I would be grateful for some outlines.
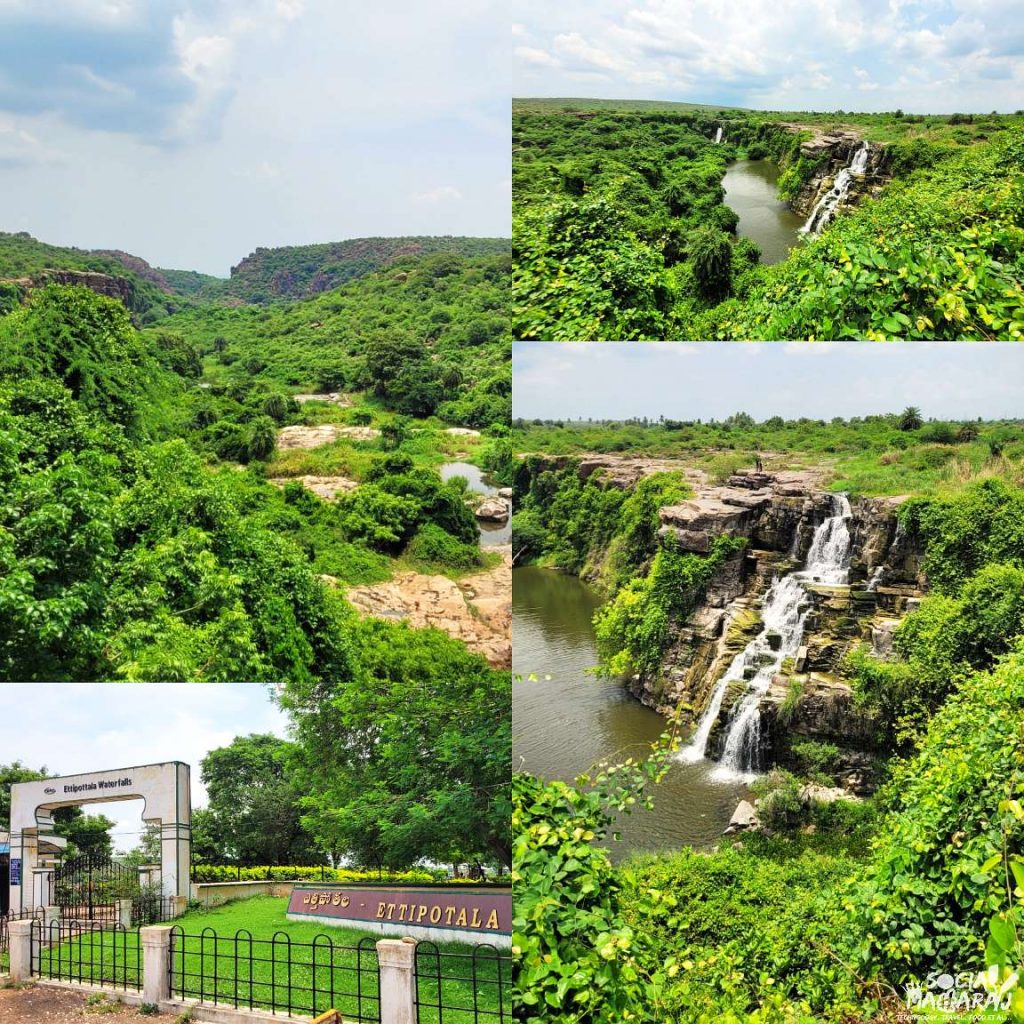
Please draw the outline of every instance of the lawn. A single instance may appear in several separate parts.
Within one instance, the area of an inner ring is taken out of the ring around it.
[[[288,921],[285,898],[257,897],[206,910],[192,910],[174,923],[171,994],[241,1007],[284,1011],[311,1017],[333,1007],[352,1020],[376,1020],[379,1015],[377,962],[374,944],[380,936],[367,931]],[[509,1012],[510,962],[486,950],[476,953],[470,945],[448,943],[437,946],[422,943],[417,956],[419,1024],[466,1024],[499,1020]],[[141,948],[137,928],[126,932],[89,932],[41,950],[42,975],[131,989],[141,986]]]

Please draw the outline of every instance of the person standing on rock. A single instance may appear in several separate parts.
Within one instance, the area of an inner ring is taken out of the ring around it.
[[[758,452],[755,456],[755,468],[757,473],[763,472],[763,465],[762,458]]]

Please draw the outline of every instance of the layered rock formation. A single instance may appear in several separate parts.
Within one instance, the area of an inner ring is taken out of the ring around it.
[[[681,706],[689,719],[696,722],[732,661],[762,629],[759,605],[773,578],[804,567],[815,528],[832,513],[833,501],[812,472],[775,474],[737,473],[722,486],[701,486],[691,500],[660,510],[662,538],[671,537],[684,551],[705,554],[716,537],[725,534],[747,538],[748,547],[724,564],[707,589],[703,602],[677,630],[658,679],[631,679],[630,688],[642,702],[668,715]],[[769,762],[788,763],[793,743],[808,739],[834,744],[840,751],[836,778],[853,791],[867,791],[873,783],[875,724],[854,702],[851,688],[842,676],[846,655],[864,641],[884,656],[900,618],[918,602],[923,588],[919,552],[899,528],[896,513],[904,498],[853,499],[850,527],[852,545],[849,584],[806,583],[807,616],[803,642],[795,658],[785,660],[759,705]],[[722,701],[722,711],[709,739],[708,752],[717,757],[731,710],[747,687],[739,679]]]
[[[818,134],[801,144],[801,156],[821,161],[820,167],[790,202],[791,209],[807,218],[827,194],[833,189],[840,174],[854,162],[857,152],[866,145],[866,153],[863,158],[863,171],[849,178],[838,206],[839,210],[856,205],[866,196],[877,196],[891,177],[889,169],[890,156],[886,148],[877,144],[865,143],[855,131],[843,131],[835,133]]]

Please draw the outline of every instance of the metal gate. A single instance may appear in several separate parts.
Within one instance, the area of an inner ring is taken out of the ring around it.
[[[106,856],[92,853],[79,856],[63,863],[53,871],[51,885],[51,904],[61,907],[61,919],[117,923],[117,900],[136,897],[140,888],[137,871]]]

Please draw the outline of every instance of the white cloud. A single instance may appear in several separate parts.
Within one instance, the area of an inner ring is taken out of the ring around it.
[[[521,46],[515,48],[514,53],[520,60],[530,65],[550,67],[556,68],[561,67],[561,62],[552,55],[546,51],[532,47]]]
[[[452,201],[456,201],[462,199],[462,192],[457,188],[450,185],[442,185],[417,194],[414,197],[417,202],[431,204]]]
[[[530,40],[515,51],[523,82],[514,86],[515,95],[566,95],[566,84],[590,73],[608,78],[601,95],[789,108],[855,108],[865,92],[872,93],[872,108],[935,111],[991,109],[992,80],[1005,83],[998,106],[1008,111],[1024,105],[1024,37],[1017,0],[753,0],[727,6],[718,0],[572,0],[557,6],[534,0],[519,0],[519,38]],[[899,70],[912,61],[925,65],[929,73],[906,90],[898,83]]]

